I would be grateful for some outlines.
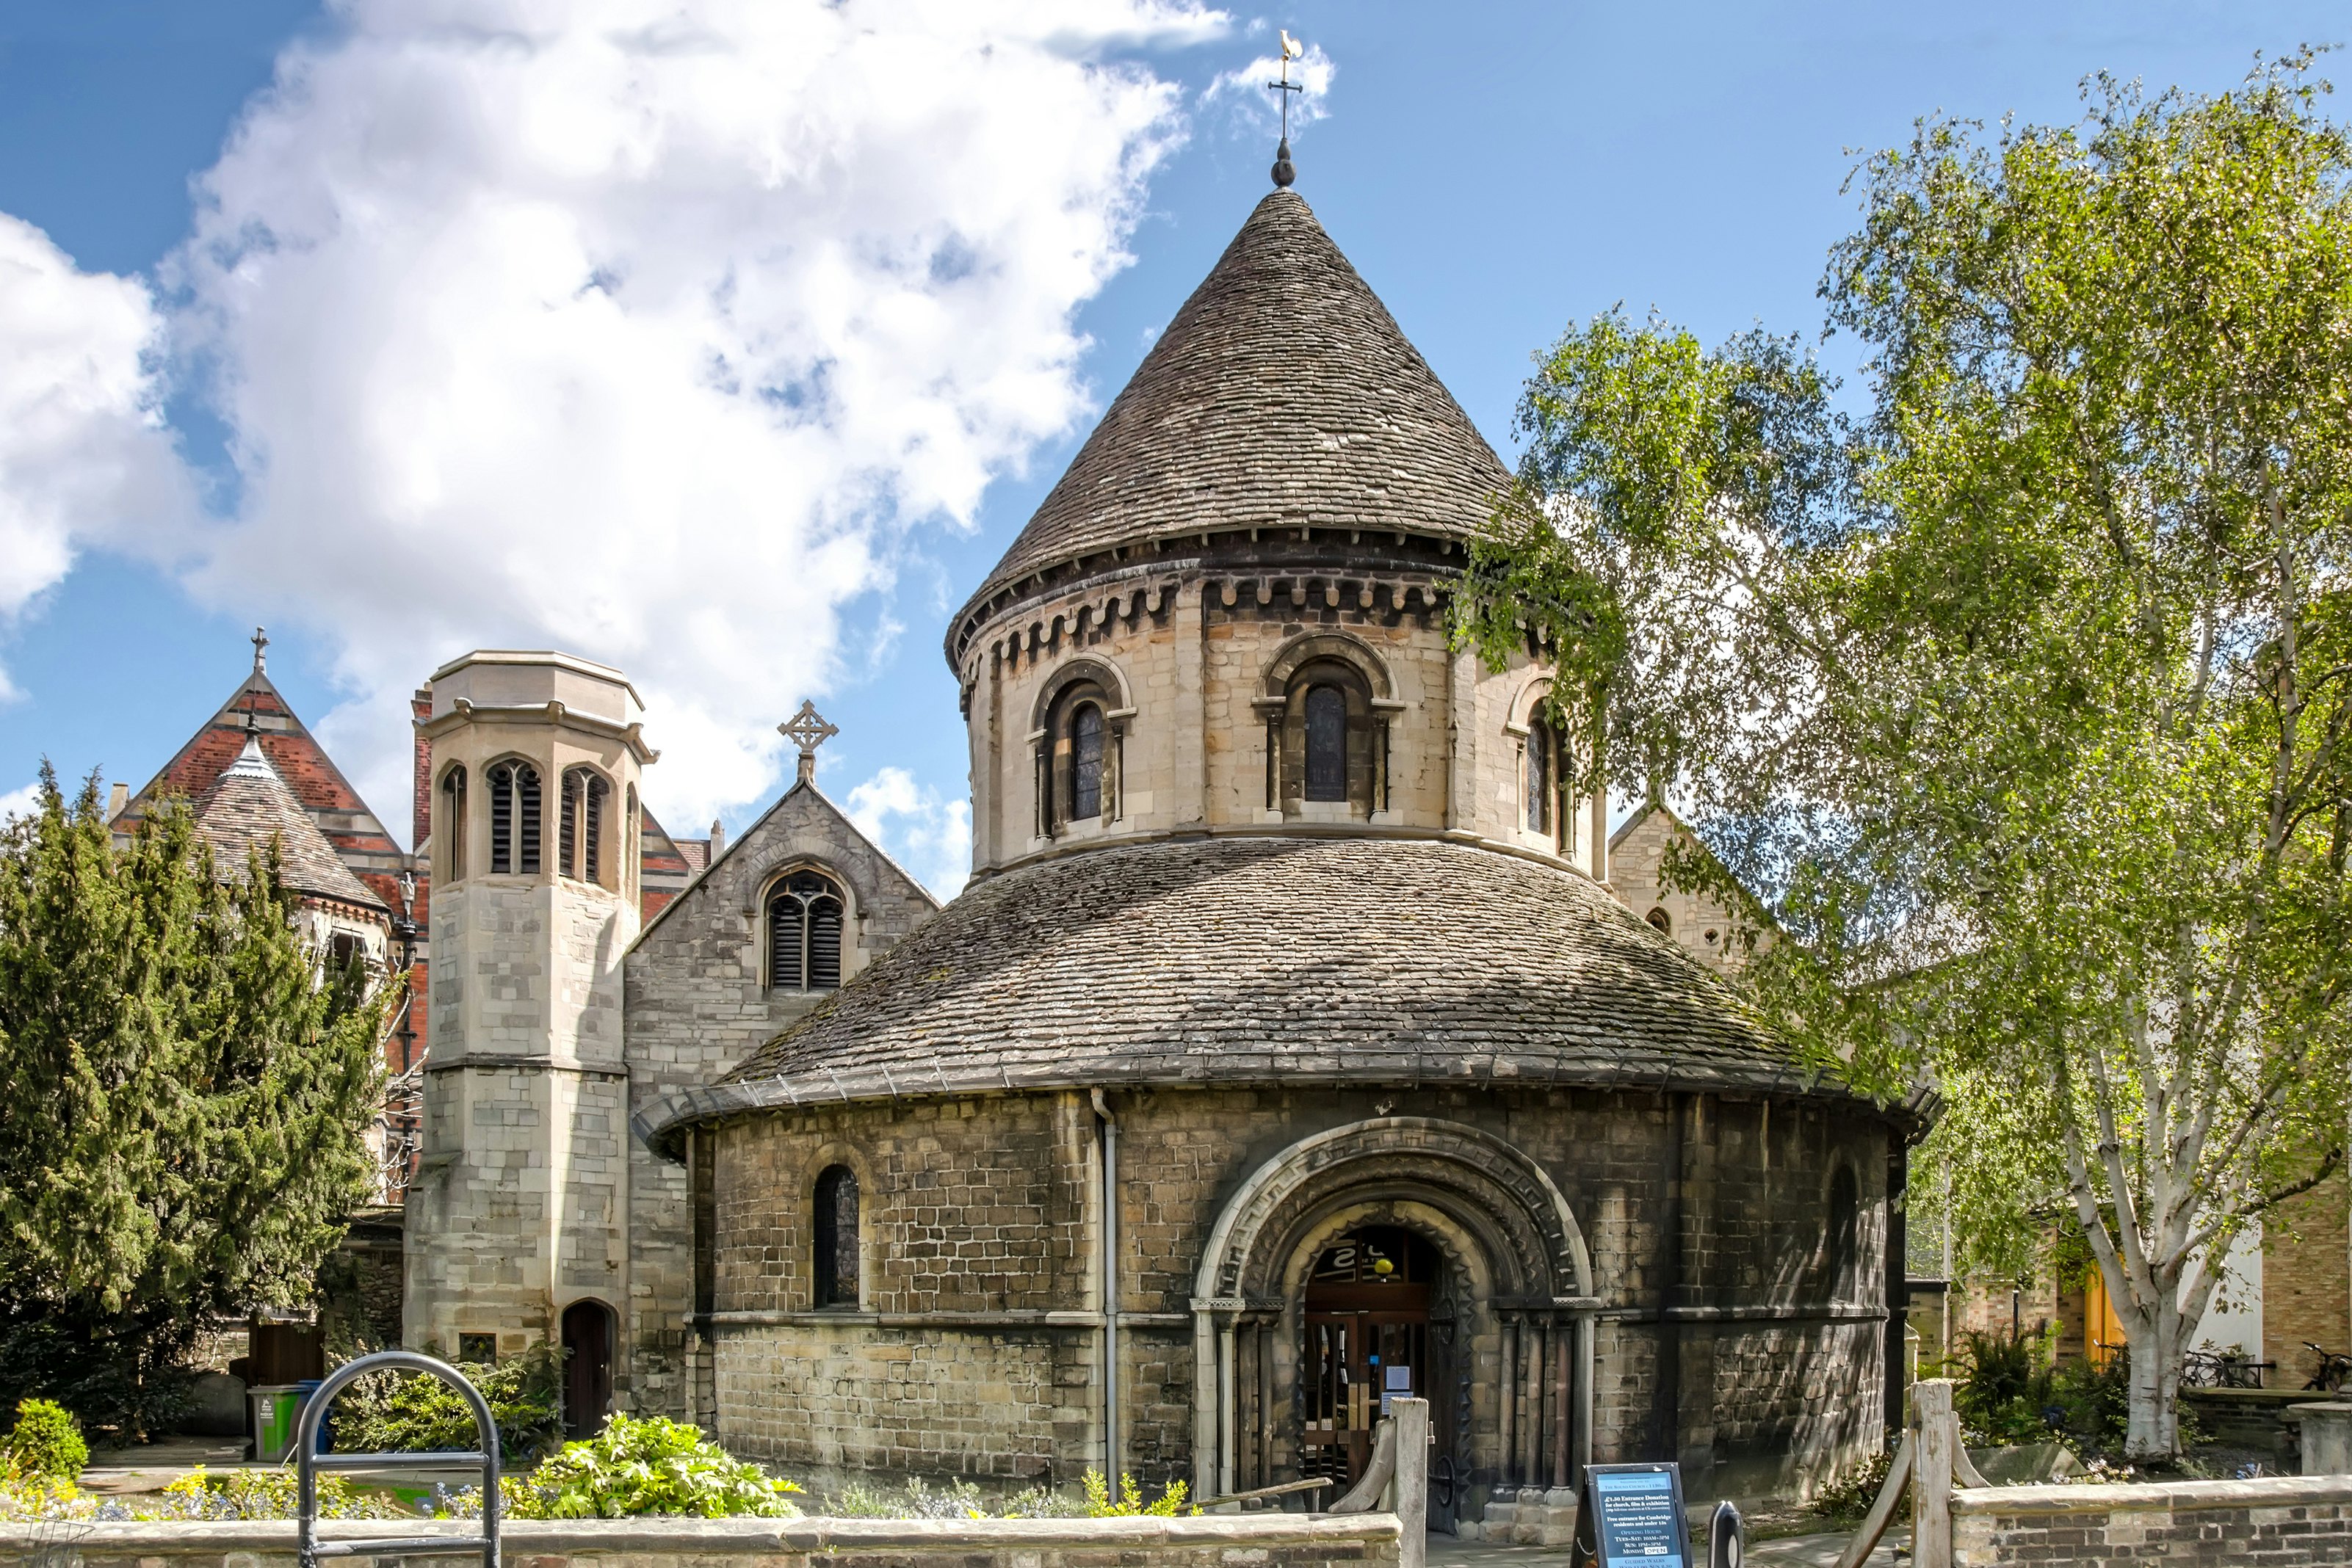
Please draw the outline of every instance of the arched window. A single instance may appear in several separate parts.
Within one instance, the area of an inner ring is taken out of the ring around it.
[[[623,891],[633,897],[636,894],[641,837],[637,800],[634,785],[626,789],[625,815],[621,827],[621,838],[617,850],[625,884]]]
[[[1074,821],[1098,818],[1103,815],[1103,774],[1105,724],[1102,708],[1094,702],[1082,703],[1073,710],[1070,724],[1069,772],[1068,798],[1070,802],[1069,817]]]
[[[1857,1178],[1852,1166],[1841,1164],[1833,1174],[1830,1184],[1827,1210],[1827,1254],[1830,1294],[1832,1301],[1850,1301],[1855,1293],[1859,1256],[1859,1212]]]
[[[1525,827],[1529,831],[1548,834],[1553,831],[1553,781],[1555,749],[1551,727],[1539,716],[1529,722],[1525,752]]]
[[[586,768],[573,768],[563,773],[560,831],[560,864],[563,876],[602,884],[602,845],[604,802],[610,787],[602,776]]]
[[[1337,685],[1318,685],[1309,688],[1305,699],[1305,800],[1311,801],[1344,801],[1348,800],[1348,717],[1346,695]]]
[[[814,1186],[813,1239],[814,1306],[856,1308],[859,1303],[859,1187],[856,1174],[846,1166],[834,1165],[821,1172]]]
[[[440,845],[440,875],[444,882],[455,882],[466,875],[467,775],[463,766],[455,766],[445,772],[441,783],[441,815],[435,835]]]
[[[541,780],[535,769],[526,763],[509,760],[495,764],[487,774],[491,798],[491,870],[492,873],[536,875],[541,868]]]
[[[1662,935],[1672,936],[1672,921],[1668,911],[1662,906],[1653,908],[1645,917],[1646,923]]]
[[[841,952],[845,902],[840,888],[827,877],[812,871],[797,871],[772,889],[768,903],[771,990],[812,992],[836,989],[841,983]]]

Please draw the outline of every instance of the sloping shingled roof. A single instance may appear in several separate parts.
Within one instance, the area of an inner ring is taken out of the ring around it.
[[[1732,989],[1580,875],[1529,860],[1442,841],[1266,837],[1155,841],[1052,859],[979,883],[869,966],[824,1006],[755,1052],[719,1088],[680,1094],[639,1124],[650,1139],[701,1114],[845,1097],[1074,1085],[1300,1081],[1506,1082],[1845,1092],[1825,1084],[1748,1019]]]
[[[1297,193],[1280,189],[1262,200],[1209,275],[1180,309],[1064,475],[973,598],[975,604],[1028,574],[1073,557],[1163,534],[1260,525],[1390,528],[1463,538],[1485,530],[1507,471]]]
[[[247,874],[250,855],[277,838],[285,885],[302,894],[376,910],[386,907],[350,870],[266,757],[256,737],[249,737],[243,751],[196,799],[193,810],[194,826],[210,845],[218,875],[240,880]]]

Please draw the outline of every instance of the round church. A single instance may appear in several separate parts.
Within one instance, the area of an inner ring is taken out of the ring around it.
[[[945,637],[970,737],[974,881],[937,913],[866,886],[887,863],[771,856],[721,899],[764,975],[811,1001],[704,1079],[640,1097],[635,1125],[675,1184],[690,1289],[665,1375],[730,1448],[819,1479],[869,1470],[1065,1485],[1090,1468],[1191,1484],[1195,1499],[1361,1471],[1383,1403],[1401,1393],[1431,1401],[1435,1526],[1536,1540],[1588,1462],[1676,1458],[1693,1497],[1798,1490],[1876,1446],[1900,1402],[1900,1200],[1909,1119],[1811,1071],[1761,1030],[1655,898],[1612,884],[1606,805],[1570,788],[1591,730],[1552,720],[1540,658],[1496,672],[1448,643],[1447,598],[1507,472],[1297,193],[1263,199]],[[660,920],[632,950],[628,1031],[659,995]]]

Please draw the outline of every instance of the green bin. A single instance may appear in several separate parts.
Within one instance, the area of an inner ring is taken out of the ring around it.
[[[251,1405],[255,1460],[265,1463],[281,1463],[293,1449],[306,1390],[299,1385],[254,1386],[247,1390]]]

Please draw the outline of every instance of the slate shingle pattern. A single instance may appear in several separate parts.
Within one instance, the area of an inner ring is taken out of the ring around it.
[[[1076,557],[1159,536],[1257,526],[1391,528],[1463,538],[1484,530],[1507,474],[1490,447],[1294,190],[1265,196],[1212,271],[1177,313],[1066,472],[971,602],[977,605],[1030,573]]]
[[[751,1054],[719,1092],[691,1092],[644,1129],[651,1135],[702,1113],[847,1097],[1077,1085],[1350,1081],[1566,1083],[1844,1092],[1818,1079],[1751,1021],[1730,988],[1579,874],[1489,850],[1449,841],[1256,836],[1157,841],[1055,858],[981,882],[881,956],[822,1008]]]
[[[192,809],[195,827],[212,849],[216,872],[225,878],[242,879],[247,874],[251,855],[277,838],[285,884],[298,893],[377,911],[387,907],[351,871],[265,755],[256,737],[249,737],[245,749],[196,799]]]

